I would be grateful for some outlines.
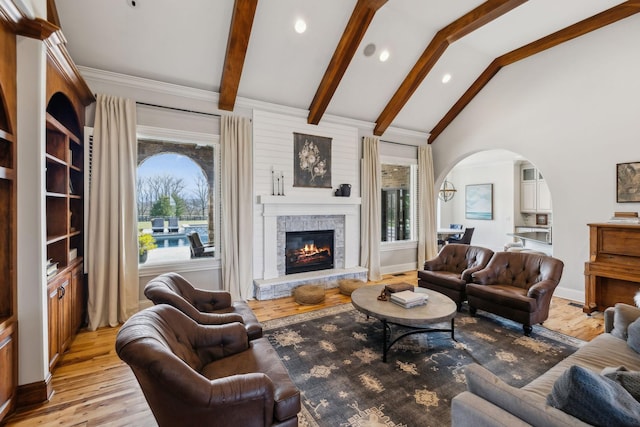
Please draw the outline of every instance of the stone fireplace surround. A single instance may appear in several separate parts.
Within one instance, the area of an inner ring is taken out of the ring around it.
[[[263,300],[290,296],[294,288],[304,284],[322,284],[327,288],[337,287],[339,278],[355,278],[366,280],[367,269],[358,266],[360,237],[359,220],[361,199],[356,197],[311,197],[289,196],[261,196],[258,201],[263,207],[264,246],[263,250],[264,264],[264,278],[254,280],[255,297],[259,300]],[[334,269],[285,275],[285,232],[290,231],[307,231],[335,229]]]

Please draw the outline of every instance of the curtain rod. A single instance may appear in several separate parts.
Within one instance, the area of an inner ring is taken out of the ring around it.
[[[136,105],[140,105],[145,106],[158,108],[171,110],[190,113],[198,114],[216,117],[221,117],[221,115],[219,114],[204,112],[186,109],[179,108],[175,107],[171,107],[154,104],[136,101]]]

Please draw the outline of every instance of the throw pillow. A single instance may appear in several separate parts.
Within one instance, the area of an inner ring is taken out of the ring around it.
[[[628,326],[640,316],[640,309],[624,303],[618,303],[615,305],[614,314],[613,329],[610,333],[614,336],[621,339],[627,340]]]
[[[579,366],[574,365],[565,371],[555,382],[551,392],[547,397],[547,403],[589,424],[595,425],[626,426],[640,426],[640,404],[618,383]]]
[[[640,371],[629,371],[625,366],[611,367],[604,368],[600,374],[618,383],[634,397],[638,401],[640,401]]]
[[[636,352],[640,354],[640,318],[630,324],[627,329],[628,335],[627,342],[628,346]]]

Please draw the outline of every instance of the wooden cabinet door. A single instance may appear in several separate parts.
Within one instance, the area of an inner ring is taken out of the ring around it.
[[[537,210],[543,212],[549,212],[552,210],[551,201],[551,197],[549,189],[545,181],[537,181]]]
[[[536,185],[535,181],[533,182],[523,182],[521,185],[521,212],[536,212]]]
[[[52,369],[56,362],[59,356],[59,350],[60,346],[59,341],[59,296],[58,281],[56,280],[48,286],[48,296],[47,300],[48,310],[48,332],[49,368]]]
[[[0,424],[2,424],[2,420],[13,408],[15,404],[15,393],[17,386],[17,342],[14,324],[13,323],[0,333]]]
[[[61,293],[59,309],[60,335],[60,353],[62,354],[66,348],[70,345],[74,332],[73,327],[73,290],[72,282],[69,275],[66,280],[61,283],[59,288]]]
[[[73,291],[72,324],[72,333],[75,333],[84,323],[84,312],[85,298],[83,264],[80,264],[74,268],[71,277]]]

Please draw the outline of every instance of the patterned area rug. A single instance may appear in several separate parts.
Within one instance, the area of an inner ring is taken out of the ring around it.
[[[513,386],[523,386],[575,351],[583,342],[536,325],[531,337],[525,337],[519,324],[482,312],[475,319],[464,311],[455,318],[456,341],[451,340],[449,333],[412,334],[395,343],[388,354],[388,363],[382,363],[382,323],[357,311],[349,304],[263,323],[266,336],[277,351],[302,394],[303,408],[300,419],[300,426],[355,426],[359,427],[426,426],[450,426],[450,400],[465,389],[464,367],[473,362],[479,363]],[[394,334],[400,330],[393,327]],[[449,327],[448,322],[441,327]]]

